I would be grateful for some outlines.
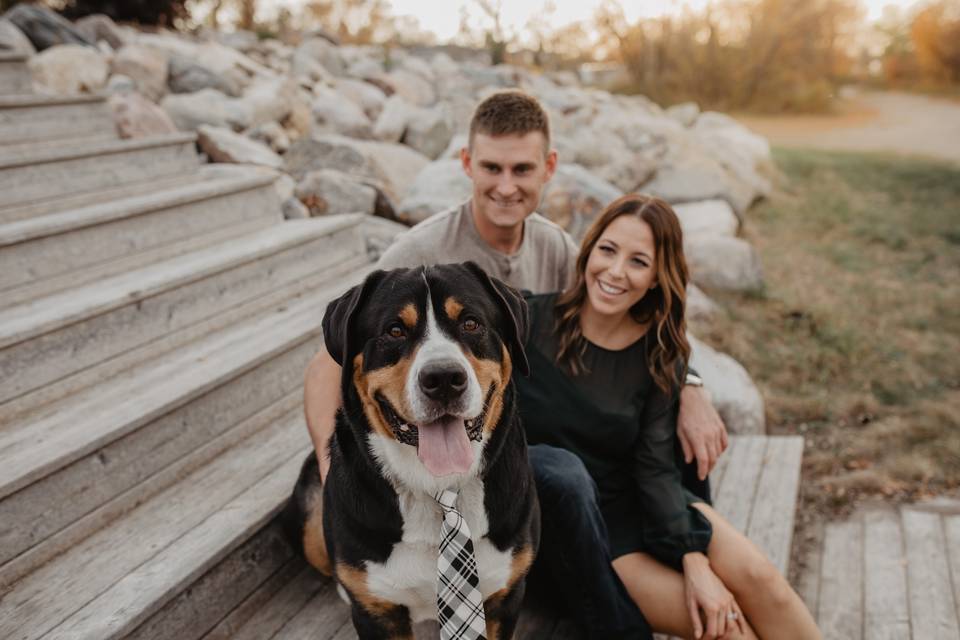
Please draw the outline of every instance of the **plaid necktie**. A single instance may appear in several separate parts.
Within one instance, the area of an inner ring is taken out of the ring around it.
[[[441,529],[441,538],[438,561],[438,609],[441,640],[485,640],[486,627],[482,597],[478,586],[479,582],[476,559],[469,529],[461,514],[455,507],[458,495],[456,491],[444,490],[434,496],[444,513]]]

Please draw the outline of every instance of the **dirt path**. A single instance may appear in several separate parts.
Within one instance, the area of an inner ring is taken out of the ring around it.
[[[767,137],[772,144],[780,146],[859,151],[890,151],[899,153],[921,155],[960,162],[960,102],[914,94],[891,92],[859,92],[842,102],[837,114],[818,116],[738,116],[739,120],[758,133]]]

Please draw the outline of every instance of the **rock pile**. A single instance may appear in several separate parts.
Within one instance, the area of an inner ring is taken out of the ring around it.
[[[196,37],[170,32],[143,33],[96,15],[73,24],[37,5],[17,5],[0,18],[0,47],[30,54],[37,92],[60,94],[84,92],[109,94],[121,136],[132,137],[154,135],[174,130],[197,131],[199,148],[214,162],[255,164],[287,176],[276,183],[287,199],[283,209],[290,217],[359,211],[406,224],[416,223],[469,197],[471,186],[457,160],[474,104],[494,90],[516,87],[535,95],[548,110],[561,163],[546,191],[540,211],[579,238],[606,202],[635,190],[655,194],[675,204],[684,229],[693,281],[708,289],[752,290],[764,285],[756,252],[737,233],[752,202],[770,193],[772,166],[768,143],[730,118],[686,103],[665,110],[643,97],[618,95],[578,85],[574,74],[540,74],[517,66],[490,66],[482,60],[455,61],[447,53],[337,44],[323,33],[307,34],[296,47],[244,33],[206,33]],[[724,396],[750,398],[749,406],[725,411],[743,433],[763,430],[763,404],[745,372],[731,359],[697,344],[697,362],[709,384],[713,376],[724,381]],[[690,296],[697,315],[708,316],[716,308],[699,289]]]

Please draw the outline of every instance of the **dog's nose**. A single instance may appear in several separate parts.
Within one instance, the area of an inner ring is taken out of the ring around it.
[[[452,361],[443,361],[427,364],[420,372],[418,378],[419,385],[423,393],[431,399],[440,402],[447,402],[459,398],[467,387],[467,373],[460,364]]]

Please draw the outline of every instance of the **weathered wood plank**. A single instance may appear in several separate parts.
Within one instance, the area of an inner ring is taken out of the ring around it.
[[[717,509],[729,522],[741,532],[746,532],[757,488],[757,482],[762,468],[768,440],[767,436],[739,436],[736,446],[731,447],[728,465],[723,475],[722,485],[715,495],[714,502]]]
[[[292,427],[288,419],[282,419],[232,449],[177,484],[162,492],[113,524],[91,536],[62,555],[19,581],[0,600],[0,637],[26,640],[40,637],[196,526],[303,446],[305,430],[301,424]],[[142,602],[143,594],[135,595]]]
[[[291,619],[272,637],[277,640],[327,640],[338,634],[346,624],[352,628],[350,624],[350,608],[340,599],[333,581],[327,581],[300,612]]]
[[[823,556],[818,621],[824,637],[833,640],[862,640],[863,567],[863,527],[860,519],[852,521],[831,523],[826,525]]]
[[[786,574],[789,561],[803,449],[803,438],[798,436],[768,437],[766,450],[747,531],[747,537],[762,549],[782,574]]]
[[[943,517],[947,551],[949,558],[953,589],[954,587],[955,608],[958,618],[960,618],[960,515],[951,515]]]
[[[910,637],[906,565],[900,519],[893,509],[875,509],[864,514],[864,556],[865,560],[864,583],[864,638],[872,640],[898,640]]]
[[[723,478],[734,448],[738,445],[740,438],[736,436],[730,436],[727,450],[722,453],[709,476],[711,493],[714,500],[717,495],[723,481]]]
[[[267,474],[255,477],[252,487],[223,506],[172,544],[165,547],[72,615],[46,636],[46,640],[63,640],[81,638],[95,638],[105,640],[122,637],[176,594],[191,584],[214,563],[218,562],[253,533],[266,524],[273,515],[281,496],[288,494],[298,475],[303,455],[301,447],[294,445],[292,456],[288,447],[278,447],[288,457]],[[267,457],[266,453],[258,452],[251,455]]]
[[[823,553],[824,528],[822,524],[817,524],[814,533],[812,548],[806,553],[805,564],[796,585],[796,590],[809,610],[815,617],[819,607],[819,601],[821,578],[821,569]]]
[[[945,538],[940,515],[904,508],[901,512],[908,562],[908,581],[910,616],[913,637],[917,639],[934,638],[960,638],[960,627],[950,579]]]
[[[348,619],[347,621],[331,639],[332,640],[358,640],[358,636],[351,620]]]
[[[260,640],[271,637],[302,609],[330,580],[323,577],[299,558],[294,558],[275,578],[266,582],[233,612],[204,637],[204,640]]]

